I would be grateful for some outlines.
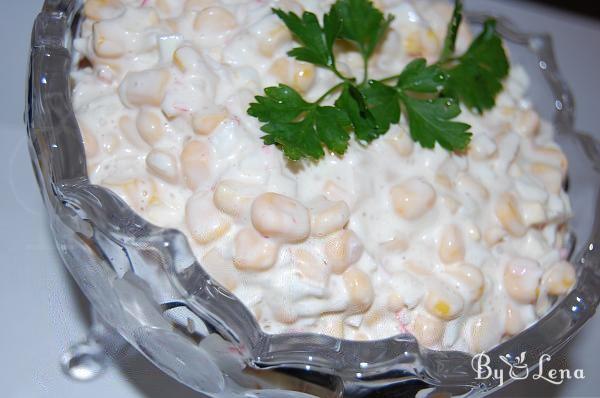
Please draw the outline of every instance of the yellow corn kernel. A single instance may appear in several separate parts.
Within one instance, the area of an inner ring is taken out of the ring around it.
[[[195,133],[199,135],[207,136],[211,134],[223,121],[227,119],[228,113],[223,109],[218,109],[213,111],[204,113],[195,113],[192,118],[192,125]]]
[[[512,336],[516,335],[522,331],[525,327],[525,326],[517,309],[515,306],[509,303],[506,309],[505,322],[505,326],[504,331],[508,336]]]
[[[424,306],[427,311],[440,319],[448,321],[457,318],[461,313],[464,306],[464,302],[460,295],[445,287],[435,286],[436,287],[427,291],[424,302]]]
[[[350,217],[350,210],[347,204],[343,201],[339,201],[333,202],[323,198],[310,209],[311,219],[311,233],[313,236],[322,237],[341,230],[347,224]]]
[[[544,185],[551,193],[556,194],[560,193],[562,188],[563,178],[563,173],[561,169],[557,167],[544,163],[539,162],[535,162],[531,164],[531,171]]]
[[[464,260],[465,252],[464,241],[462,231],[455,225],[449,225],[443,229],[440,237],[438,249],[438,255],[442,262],[448,264],[458,262]]]
[[[503,281],[504,283],[504,288],[510,297],[520,303],[529,304],[535,302],[539,294],[539,287],[542,271],[537,261],[525,258],[515,258],[508,263],[505,268]]]
[[[252,271],[264,271],[270,268],[276,263],[278,255],[279,249],[278,245],[271,240],[262,236],[252,228],[246,228],[239,232],[235,239],[235,248],[234,263],[237,268],[241,270]]]
[[[188,201],[186,206],[185,215],[186,223],[193,239],[200,244],[208,244],[224,236],[230,230],[231,223],[227,216],[215,208],[209,193],[200,193],[191,197]]]
[[[444,321],[425,313],[418,313],[415,317],[410,327],[409,328],[411,332],[420,344],[426,347],[431,348],[440,343],[444,334],[446,325]]]
[[[190,189],[195,190],[203,184],[205,185],[209,185],[212,177],[212,149],[208,143],[203,141],[191,140],[184,147],[180,157],[181,166],[184,178],[187,185]]]
[[[272,57],[276,50],[280,48],[285,44],[292,40],[291,34],[288,28],[280,23],[278,26],[273,29],[259,42],[258,47],[261,54],[267,57]]]
[[[288,243],[304,241],[310,234],[310,216],[307,208],[294,199],[286,196],[270,192],[257,196],[252,205],[251,212],[251,217],[254,227],[262,234],[267,237],[271,237]]]
[[[141,150],[148,150],[148,146],[151,145],[160,139],[162,135],[150,135],[146,137],[142,137],[137,127],[137,117],[135,121],[129,116],[125,115],[120,118],[118,124],[123,137],[132,145],[137,148]]]
[[[270,69],[270,72],[277,77],[280,82],[284,83],[301,92],[307,92],[312,86],[315,79],[315,68],[312,64],[291,60],[287,58],[280,58],[274,62]]]
[[[536,136],[540,128],[540,116],[533,110],[530,109],[519,112],[516,119],[516,131],[520,134],[526,137],[531,137]]]
[[[576,272],[574,267],[567,261],[562,261],[553,265],[548,269],[543,277],[543,285],[547,290],[550,295],[559,296],[565,294],[570,291],[575,284],[576,280]]]
[[[484,292],[485,286],[485,280],[482,271],[478,268],[472,265],[466,264],[460,264],[446,267],[444,280],[447,280],[454,289],[462,293],[467,301],[474,302],[481,298]]]
[[[163,120],[161,114],[149,108],[143,108],[138,114],[136,121],[136,126],[140,136],[150,145],[152,145],[159,141],[164,135],[166,121]]]
[[[130,108],[137,107],[141,107],[147,105],[156,107],[160,105],[165,95],[170,78],[170,71],[164,69],[155,69],[136,72],[128,72],[121,84],[119,88],[120,97],[123,104]]]
[[[568,170],[568,160],[564,153],[561,149],[557,147],[548,146],[546,147],[541,147],[535,148],[535,153],[541,155],[544,161],[552,165],[557,167],[561,170],[563,178],[565,178]]]
[[[115,33],[115,21],[107,20],[94,23],[92,30],[93,47],[95,54],[103,58],[117,58],[123,56],[127,49],[125,42]]]
[[[394,292],[389,294],[386,303],[386,308],[390,311],[395,313],[400,311],[407,307],[406,306],[404,299],[400,293]]]
[[[350,313],[365,313],[371,306],[374,299],[374,291],[369,276],[359,269],[354,267],[352,267],[345,272],[342,276],[350,304],[349,309]]]
[[[158,149],[154,149],[150,151],[146,157],[146,165],[150,173],[170,183],[176,183],[178,179],[179,174],[177,165],[177,161],[173,155],[166,151]]]
[[[233,180],[222,180],[215,186],[213,200],[218,209],[234,217],[241,217],[249,213],[255,193],[256,187]]]
[[[194,30],[200,35],[219,37],[237,27],[237,21],[234,15],[223,7],[213,6],[204,9],[198,13],[194,21]]]
[[[488,350],[500,342],[504,329],[500,323],[501,318],[496,314],[485,313],[473,317],[468,320],[465,329],[465,334],[469,348],[471,352],[483,352]]]
[[[325,244],[325,248],[324,250],[327,263],[335,274],[340,274],[346,271],[348,267],[359,261],[363,253],[364,248],[360,240],[352,230],[342,230],[330,237]]]
[[[496,204],[495,212],[498,219],[507,232],[513,236],[521,237],[526,233],[527,229],[522,219],[520,212],[519,212],[516,198],[511,194],[506,193],[501,196]]]
[[[390,192],[392,203],[397,215],[407,220],[416,220],[432,209],[436,199],[436,190],[427,182],[419,178],[411,178],[398,185],[394,186]]]
[[[121,1],[117,0],[89,0],[84,3],[83,10],[85,17],[90,19],[95,20],[111,19],[116,17],[123,13],[125,9]]]
[[[400,132],[387,140],[390,144],[396,151],[399,155],[403,157],[407,157],[411,155],[414,149],[414,142],[404,128],[400,128]]]

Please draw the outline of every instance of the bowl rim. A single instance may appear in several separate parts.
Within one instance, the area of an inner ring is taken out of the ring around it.
[[[49,211],[66,220],[74,214],[90,223],[120,245],[145,245],[156,250],[167,259],[165,269],[173,288],[180,294],[180,303],[209,324],[217,333],[238,344],[249,366],[262,369],[278,368],[312,370],[367,384],[388,377],[413,377],[435,386],[454,386],[489,391],[499,387],[499,380],[476,380],[470,354],[454,351],[438,351],[422,348],[412,335],[400,335],[381,340],[362,342],[343,340],[329,336],[310,334],[268,334],[262,331],[249,310],[238,299],[211,279],[194,256],[182,232],[157,227],[144,220],[108,189],[90,184],[85,166],[85,155],[70,99],[69,73],[71,57],[69,44],[74,33],[71,28],[81,2],[65,0],[46,0],[34,26],[31,45],[29,92],[25,115],[36,176]],[[515,359],[523,348],[523,340],[544,342],[544,346],[527,351],[536,365],[543,353],[552,355],[568,342],[594,312],[600,300],[600,258],[592,243],[587,249],[576,255],[579,277],[576,287],[545,316],[520,334],[500,344],[488,352],[494,366],[500,369],[506,367],[499,357]],[[593,165],[600,165],[600,144],[592,137],[574,131],[574,99],[559,71],[549,34],[523,33],[504,17],[496,16],[498,32],[510,42],[526,47],[538,57],[540,69],[552,91],[555,101],[554,125],[558,134],[568,135],[575,140]],[[467,12],[467,18],[479,24],[489,16],[484,13]],[[49,62],[63,66],[63,76],[58,72],[50,75],[45,68]],[[550,339],[542,337],[548,333],[554,333],[562,323],[563,328]],[[596,215],[594,231],[600,230],[600,217]]]

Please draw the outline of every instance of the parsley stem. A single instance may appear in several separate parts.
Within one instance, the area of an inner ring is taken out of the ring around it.
[[[455,0],[455,5],[452,17],[449,23],[447,28],[447,32],[442,52],[440,58],[440,63],[443,63],[447,61],[454,55],[456,47],[456,43],[459,29],[462,21],[463,13],[463,0]]]
[[[389,82],[400,78],[401,74],[396,74],[398,75],[389,76],[391,77],[384,78],[379,81],[383,82]]]
[[[367,57],[364,53],[363,55],[363,69],[364,67],[363,76],[363,82],[361,83],[365,84],[367,82],[368,78],[368,55]]]
[[[331,94],[342,87],[345,83],[345,82],[341,83],[340,83],[334,86],[321,96],[315,103],[315,104],[319,104],[322,102]]]
[[[350,83],[354,81],[354,79],[349,78],[345,76],[339,71],[335,65],[332,65],[330,68],[331,71],[338,77],[345,82],[346,82]]]

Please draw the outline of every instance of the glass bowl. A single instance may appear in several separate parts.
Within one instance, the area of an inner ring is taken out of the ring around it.
[[[185,236],[179,231],[159,228],[141,218],[112,192],[89,182],[81,135],[71,105],[70,71],[72,38],[77,33],[81,1],[47,0],[33,27],[26,117],[31,155],[35,172],[48,213],[56,245],[65,264],[101,318],[158,367],[184,384],[211,397],[354,397],[373,396],[382,397],[427,396],[438,392],[482,396],[502,386],[500,378],[478,378],[472,366],[472,356],[461,352],[428,350],[420,346],[411,335],[400,335],[380,341],[352,342],[321,335],[301,334],[265,334],[242,302],[209,277],[192,253]],[[517,363],[520,353],[527,352],[527,362],[533,369],[543,354],[552,355],[565,345],[594,313],[600,299],[600,201],[600,143],[589,136],[575,132],[573,125],[573,97],[558,72],[550,38],[546,35],[520,33],[507,20],[499,19],[497,27],[506,40],[513,56],[530,73],[533,89],[530,96],[543,117],[554,120],[558,141],[570,161],[568,186],[574,210],[571,226],[577,241],[571,260],[578,268],[578,282],[573,291],[556,304],[544,318],[517,336],[489,351],[490,367],[508,372],[510,363]],[[472,22],[481,23],[485,15],[470,15]]]

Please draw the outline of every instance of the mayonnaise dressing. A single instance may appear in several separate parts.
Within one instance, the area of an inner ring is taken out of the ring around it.
[[[183,230],[204,269],[249,307],[266,333],[317,332],[354,340],[380,339],[409,331],[426,347],[477,352],[488,348],[519,332],[545,314],[553,297],[567,292],[575,282],[572,268],[561,255],[567,222],[571,214],[569,199],[562,187],[567,167],[566,159],[554,141],[552,125],[540,118],[525,97],[529,81],[524,69],[515,64],[494,109],[480,116],[465,109],[459,119],[472,125],[473,139],[467,154],[450,153],[440,147],[425,149],[411,141],[405,120],[367,147],[353,141],[343,158],[329,154],[321,162],[289,162],[276,147],[263,145],[259,122],[246,114],[249,103],[266,87],[286,82],[314,101],[338,81],[332,73],[286,56],[295,45],[289,32],[271,11],[272,6],[300,13],[304,8],[322,17],[333,1],[251,0],[87,0],[80,37],[74,41],[80,66],[73,67],[73,105],[83,134],[91,182],[114,190],[135,210],[156,225]],[[385,41],[371,61],[373,77],[394,75],[416,57],[437,58],[451,11],[445,2],[397,0],[379,0],[376,6],[397,16]],[[343,73],[362,76],[362,60],[354,53],[340,50],[337,58]],[[465,51],[472,37],[465,27],[459,34],[458,49]]]

